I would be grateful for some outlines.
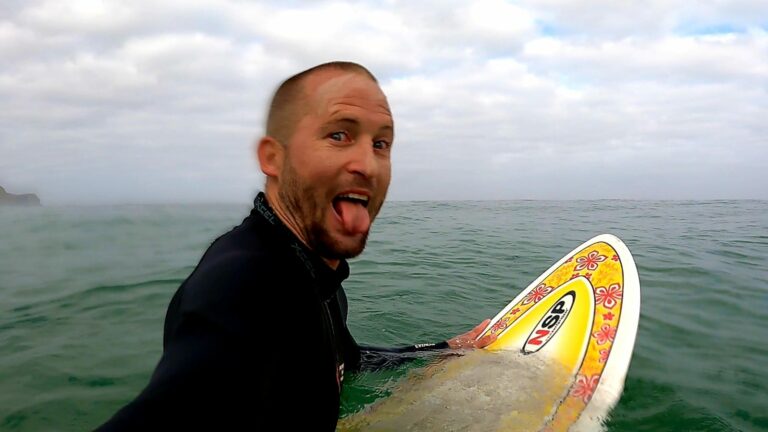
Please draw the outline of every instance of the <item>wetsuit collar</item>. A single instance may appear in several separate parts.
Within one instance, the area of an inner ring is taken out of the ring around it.
[[[260,192],[255,198],[253,214],[254,218],[270,228],[269,232],[273,234],[280,243],[287,243],[291,250],[291,254],[295,256],[307,270],[311,278],[316,282],[319,290],[318,294],[324,299],[331,297],[340,286],[341,282],[349,276],[349,266],[345,259],[339,260],[339,265],[334,271],[319,255],[311,250],[298,239],[296,235],[285,226],[269,204],[264,193]]]

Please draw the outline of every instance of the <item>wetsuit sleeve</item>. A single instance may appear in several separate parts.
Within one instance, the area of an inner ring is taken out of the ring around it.
[[[391,348],[387,347],[363,346],[357,344],[347,329],[347,340],[349,364],[349,370],[354,371],[370,371],[397,367],[411,361],[416,359],[429,357],[449,350],[449,344],[445,341],[434,344],[423,344],[408,346]]]
[[[341,288],[337,296],[339,308],[344,322],[344,330],[345,368],[350,371],[368,371],[396,367],[413,360],[450,349],[446,340],[435,344],[422,344],[393,348],[358,345],[346,325],[348,306],[345,292]]]
[[[242,268],[253,264],[247,255],[222,257],[210,264],[197,269],[175,294],[169,306],[166,317],[163,354],[146,388],[133,400],[97,430],[101,431],[170,430],[228,430],[230,426],[260,429],[265,416],[253,416],[254,410],[260,402],[266,400],[275,385],[272,374],[253,373],[271,367],[268,349],[255,356],[244,337],[247,329],[263,324],[251,321],[256,314],[246,313],[244,293],[252,281],[248,279],[253,272]]]

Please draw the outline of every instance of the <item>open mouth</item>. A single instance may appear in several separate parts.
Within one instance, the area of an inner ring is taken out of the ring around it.
[[[370,198],[366,195],[354,193],[342,193],[333,198],[333,207],[334,211],[345,231],[351,234],[358,234],[367,232],[370,226],[370,217],[367,209]]]
[[[345,194],[340,194],[335,197],[333,201],[334,207],[338,213],[340,213],[338,208],[341,201],[345,201],[350,202],[355,204],[359,204],[366,208],[367,208],[369,200],[367,196],[359,194],[351,193],[347,193]]]

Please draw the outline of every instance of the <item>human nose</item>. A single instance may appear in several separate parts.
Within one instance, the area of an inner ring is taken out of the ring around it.
[[[378,161],[377,161],[372,139],[367,138],[367,139],[360,140],[353,146],[353,150],[347,166],[349,172],[370,178],[375,176],[378,170]]]

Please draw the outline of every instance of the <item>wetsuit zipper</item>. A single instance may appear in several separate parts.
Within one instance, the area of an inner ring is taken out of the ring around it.
[[[343,371],[339,368],[343,368],[343,360],[339,350],[339,346],[340,342],[337,337],[332,313],[330,309],[329,303],[333,298],[321,302],[323,306],[323,315],[329,331],[333,348],[334,362],[333,366],[339,392],[341,392],[341,384],[343,380]]]

